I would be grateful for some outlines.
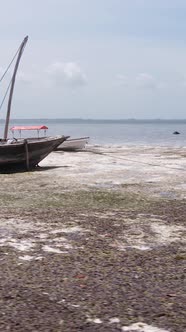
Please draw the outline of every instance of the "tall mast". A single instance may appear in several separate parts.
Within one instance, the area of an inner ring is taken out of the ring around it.
[[[6,141],[8,134],[8,129],[10,117],[11,106],[13,94],[15,82],[16,75],[20,61],[21,57],[28,39],[28,36],[26,36],[20,46],[18,55],[14,70],[11,82],[11,86],[10,91],[8,102],[7,111],[6,119],[4,133],[4,138]]]

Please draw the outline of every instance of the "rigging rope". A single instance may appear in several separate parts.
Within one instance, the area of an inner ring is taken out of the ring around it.
[[[20,50],[21,44],[18,49],[12,59],[7,68],[0,79],[0,83],[2,81],[8,71],[16,57]],[[12,82],[12,77],[10,81],[10,82],[7,88],[4,96],[0,105],[0,111],[3,105],[9,90]]]
[[[105,156],[112,158],[116,160],[121,160],[126,161],[133,162],[146,165],[151,166],[158,167],[162,167],[164,168],[177,170],[186,171],[186,169],[182,168],[169,166],[167,165],[163,165],[151,163],[141,161],[137,160],[129,159],[130,158],[125,158],[117,156],[110,155],[109,153],[105,152],[95,151],[91,150],[87,150],[87,152],[89,152]]]
[[[2,81],[8,71],[16,57],[20,49],[20,47],[19,47],[13,58],[7,68],[4,73],[0,79],[0,83]]]
[[[6,91],[2,101],[0,105],[0,111],[3,105],[9,90],[11,85],[12,79],[11,79]]]

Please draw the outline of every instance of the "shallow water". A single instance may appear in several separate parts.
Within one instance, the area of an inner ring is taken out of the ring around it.
[[[105,123],[67,123],[63,123],[58,121],[40,120],[33,120],[33,122],[15,120],[17,125],[40,125],[44,124],[48,126],[48,130],[47,135],[53,135],[60,134],[69,135],[73,138],[87,136],[91,137],[91,144],[96,144],[124,145],[144,145],[177,146],[181,147],[185,145],[186,139],[186,123],[171,123],[167,122],[153,123]],[[37,133],[27,131],[22,133],[22,137],[37,136]],[[3,136],[4,125],[0,122],[0,136]],[[174,135],[173,131],[178,131],[181,135]],[[19,137],[19,132],[14,136]],[[15,124],[12,122],[9,127]],[[12,134],[10,130],[10,138]]]

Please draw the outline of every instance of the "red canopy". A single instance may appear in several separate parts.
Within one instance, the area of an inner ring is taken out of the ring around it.
[[[40,126],[15,126],[9,129],[12,131],[17,130],[39,130],[43,129],[44,130],[48,129],[48,127],[44,125]]]

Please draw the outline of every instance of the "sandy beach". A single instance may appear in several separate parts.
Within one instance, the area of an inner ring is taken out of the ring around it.
[[[186,148],[142,146],[90,146],[86,150],[78,152],[65,152],[57,151],[52,153],[40,163],[40,167],[31,172],[0,174],[0,258],[1,262],[0,279],[0,331],[64,331],[92,331],[182,332],[186,330],[185,281],[186,239]]]

